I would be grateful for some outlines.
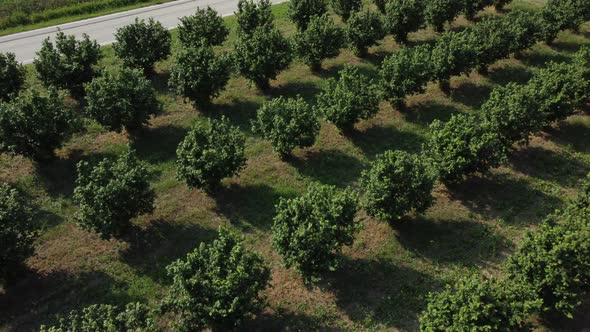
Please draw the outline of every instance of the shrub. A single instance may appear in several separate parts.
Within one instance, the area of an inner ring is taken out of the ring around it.
[[[525,86],[512,83],[495,88],[490,95],[488,99],[480,108],[483,126],[487,126],[491,130],[498,133],[504,145],[509,149],[515,142],[521,142],[528,143],[530,136],[541,130],[545,122],[546,116],[539,107],[539,103],[535,98],[532,90]]]
[[[214,331],[228,331],[240,326],[245,319],[261,310],[265,305],[265,298],[259,293],[268,287],[270,279],[270,270],[265,264],[261,255],[247,251],[242,243],[242,239],[235,233],[221,228],[217,239],[210,244],[201,243],[199,247],[187,255],[185,259],[176,261],[167,267],[168,275],[174,279],[168,295],[162,302],[164,311],[174,313],[177,317],[172,325],[175,330],[188,331],[202,330],[205,326],[209,326]]]
[[[292,55],[291,46],[288,40],[276,29],[269,30],[263,29],[257,29],[251,36],[243,35],[239,38],[235,47],[235,62],[237,67],[241,74],[255,83],[258,88],[264,90],[270,88],[269,80],[275,79],[278,74],[289,66],[292,60]]]
[[[540,302],[529,288],[519,283],[510,281],[491,279],[482,279],[478,277],[468,277],[460,280],[453,286],[447,285],[446,289],[437,294],[430,294],[427,307],[420,319],[420,331],[515,331],[524,329],[530,316],[538,310]]]
[[[197,122],[177,148],[177,178],[185,182],[192,188],[196,187],[209,191],[213,190],[223,178],[234,176],[244,167],[246,160],[244,156],[245,144],[245,139],[237,127],[231,125],[225,117],[220,120],[210,120],[203,122]]]
[[[424,4],[423,0],[389,0],[386,5],[386,9],[385,20],[387,29],[393,36],[397,43],[406,43],[408,34],[419,30],[424,24]]]
[[[305,31],[310,21],[315,17],[320,17],[327,13],[327,6],[325,0],[293,0],[289,1],[287,13],[288,16],[293,23],[295,23],[299,31]]]
[[[351,190],[338,191],[335,187],[315,184],[311,184],[302,196],[291,199],[281,199],[276,207],[276,213],[272,230],[272,239],[274,247],[283,258],[286,267],[295,267],[307,281],[317,279],[320,273],[329,270],[335,270],[338,264],[338,256],[343,246],[352,245],[354,237],[360,228],[360,224],[354,220],[357,210],[356,197]]]
[[[474,52],[475,68],[481,73],[487,73],[487,67],[492,64],[501,59],[507,58],[510,54],[513,41],[509,36],[510,30],[509,28],[510,22],[502,18],[485,18],[477,24],[467,29],[466,32],[470,37],[468,40],[469,46]]]
[[[421,213],[431,206],[433,201],[432,192],[435,178],[426,163],[418,156],[402,151],[387,151],[383,154],[378,156],[368,170],[363,171],[360,182],[364,194],[363,203],[368,215],[383,221],[393,221],[398,220],[411,211]]]
[[[122,60],[124,65],[130,67],[143,69],[147,73],[153,71],[155,62],[167,59],[171,51],[171,33],[163,27],[161,23],[150,18],[147,23],[143,20],[136,18],[134,23],[118,29],[115,35],[116,42],[112,45],[116,56]]]
[[[386,14],[386,5],[388,1],[389,0],[373,0],[373,2],[381,14]]]
[[[478,12],[482,10],[486,7],[492,4],[493,0],[462,0],[463,4],[463,13],[468,20],[473,20]]]
[[[590,19],[590,4],[585,0],[549,0],[543,9],[544,14],[548,24],[554,25],[557,31],[561,30],[570,29],[577,32],[583,23]],[[555,33],[554,38],[557,33]]]
[[[104,239],[122,236],[128,232],[131,226],[131,219],[143,214],[151,214],[154,209],[155,194],[148,181],[148,174],[144,164],[139,161],[133,151],[129,149],[115,160],[106,158],[94,165],[86,161],[79,162],[77,166],[78,177],[76,181],[76,187],[74,191],[74,200],[80,207],[76,215],[78,225],[83,229],[97,233]]]
[[[40,95],[37,91],[33,90],[16,98],[9,103],[0,103],[0,151],[22,155],[37,161],[42,161],[53,157],[54,150],[60,147],[72,134],[75,125],[73,113],[65,109],[62,98],[55,90],[50,90],[47,96]]]
[[[387,100],[401,108],[403,107],[405,96],[424,92],[426,85],[432,76],[430,66],[431,46],[427,45],[421,45],[410,48],[403,48],[392,55],[385,58],[381,64],[380,73],[381,85],[384,97]]]
[[[54,326],[49,327],[41,325],[40,332],[67,332],[71,331],[88,332],[100,331],[107,332],[131,331],[154,332],[161,330],[156,327],[153,316],[149,309],[143,304],[139,303],[128,303],[125,308],[104,304],[88,306],[80,311],[72,311],[67,316],[60,318],[58,323]]]
[[[358,67],[350,66],[346,65],[339,73],[339,79],[330,78],[322,92],[318,95],[316,109],[318,114],[323,114],[327,120],[336,125],[340,130],[345,131],[352,129],[355,123],[362,119],[369,119],[376,115],[379,110],[379,92],[371,79],[360,72]]]
[[[204,40],[206,44],[210,46],[217,45],[221,45],[225,40],[229,34],[229,30],[225,25],[222,17],[215,10],[208,6],[207,9],[197,8],[196,13],[190,16],[180,18],[181,23],[178,27],[178,34],[180,42],[186,47],[196,47],[201,46]]]
[[[435,44],[430,55],[431,59],[431,80],[438,80],[441,90],[448,92],[450,88],[450,77],[464,74],[468,74],[474,67],[476,63],[475,58],[475,50],[470,45],[470,37],[467,33],[459,32],[447,32],[440,37]]]
[[[428,159],[438,172],[440,180],[446,183],[458,182],[465,176],[478,172],[484,173],[493,167],[499,166],[506,158],[506,152],[497,133],[480,125],[479,120],[472,116],[464,115],[455,115],[446,123],[436,120],[430,125],[429,136],[423,148],[424,157]]]
[[[0,184],[0,280],[11,281],[14,273],[21,264],[34,253],[34,242],[38,235],[38,225],[35,225],[33,211],[27,199],[19,192],[7,184]]]
[[[298,32],[295,38],[295,51],[300,58],[315,71],[321,69],[321,64],[322,60],[335,57],[339,55],[340,51],[344,44],[344,33],[342,29],[336,25],[329,15],[312,18],[306,30]]]
[[[257,117],[253,122],[252,126],[254,132],[261,134],[264,138],[270,141],[274,151],[278,153],[283,159],[289,156],[294,148],[299,147],[308,147],[314,144],[316,137],[319,132],[320,126],[318,119],[308,104],[300,97],[294,99],[290,98],[285,98],[281,96],[265,103],[257,110]]]
[[[25,78],[26,72],[24,66],[16,61],[15,54],[13,53],[0,53],[0,100],[7,101],[20,92],[25,82]]]
[[[73,35],[67,36],[62,32],[58,32],[55,38],[55,46],[48,38],[43,41],[41,50],[37,53],[37,57],[34,61],[34,65],[40,80],[46,87],[52,86],[69,90],[72,95],[79,97],[83,95],[83,84],[91,81],[96,75],[94,68],[102,57],[101,49],[97,42],[89,39],[88,35],[84,35],[81,41],[75,39]]]
[[[230,58],[224,55],[216,55],[211,47],[202,45],[203,46],[181,48],[176,56],[176,60],[171,70],[169,82],[170,88],[174,90],[176,94],[190,100],[195,106],[200,105],[207,105],[224,90],[230,78],[231,71]]]
[[[353,52],[357,56],[362,57],[367,54],[367,49],[372,46],[377,44],[378,41],[384,38],[386,33],[384,28],[382,19],[380,14],[374,12],[367,9],[353,13],[347,22],[345,29],[346,38]]]
[[[445,23],[452,23],[459,14],[461,12],[462,6],[461,0],[429,0],[426,1],[424,14],[426,23],[433,27],[434,30],[438,32],[443,32]]]
[[[530,48],[539,41],[543,39],[543,24],[538,13],[531,14],[533,13],[523,10],[513,9],[506,15],[501,18],[504,23],[505,34],[502,38],[508,38],[510,45],[508,52],[513,53],[517,56],[523,51]]]
[[[353,12],[360,10],[362,6],[362,0],[330,0],[330,5],[331,3],[332,8],[336,14],[342,17],[343,21],[346,22]]]
[[[135,133],[145,125],[149,123],[150,117],[159,114],[161,110],[161,106],[156,97],[156,93],[150,81],[146,79],[141,71],[132,69],[123,68],[115,75],[105,71],[101,77],[96,78],[86,86],[86,112],[99,123],[110,130],[119,132],[124,128],[130,133]]]
[[[273,17],[271,9],[271,4],[270,0],[259,0],[257,3],[252,0],[239,0],[238,5],[238,10],[235,14],[238,26],[238,31],[242,34],[252,34],[260,28],[267,30],[271,30],[274,26]]]

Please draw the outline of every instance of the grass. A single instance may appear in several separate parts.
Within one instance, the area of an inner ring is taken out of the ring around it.
[[[272,268],[272,287],[267,292],[270,307],[254,320],[247,323],[246,330],[342,330],[346,331],[417,330],[419,313],[424,309],[427,295],[459,277],[473,273],[497,276],[505,259],[514,249],[524,234],[576,193],[578,180],[590,171],[590,117],[584,114],[577,115],[535,136],[528,147],[517,148],[507,164],[486,176],[475,176],[457,187],[447,188],[441,185],[435,189],[436,204],[422,216],[411,216],[394,225],[378,222],[364,215],[365,226],[352,246],[345,249],[342,267],[312,287],[304,285],[297,273],[282,267],[281,260],[269,243],[274,206],[280,197],[292,197],[302,192],[310,182],[317,181],[342,187],[355,186],[360,173],[377,154],[391,148],[419,153],[430,123],[436,119],[447,120],[453,113],[475,112],[494,87],[512,81],[525,82],[534,70],[549,61],[567,61],[581,45],[590,43],[590,25],[586,24],[579,35],[563,32],[553,47],[538,43],[519,60],[507,59],[492,66],[487,77],[476,74],[452,78],[450,95],[443,94],[435,84],[429,85],[426,93],[408,98],[408,110],[402,114],[384,102],[376,118],[358,124],[351,136],[343,137],[331,124],[323,123],[317,143],[311,148],[295,151],[294,159],[285,163],[272,153],[269,143],[250,132],[249,122],[264,99],[279,95],[301,95],[311,103],[327,77],[333,77],[344,64],[354,63],[375,74],[379,60],[397,48],[389,35],[381,45],[371,49],[368,59],[362,60],[345,51],[337,58],[326,61],[322,73],[314,74],[300,62],[296,62],[273,82],[270,94],[264,95],[239,76],[232,77],[226,91],[216,100],[213,109],[205,113],[198,112],[168,91],[164,82],[172,60],[159,64],[154,80],[165,108],[164,114],[152,120],[150,127],[132,144],[149,166],[157,196],[155,214],[135,219],[137,230],[129,241],[103,241],[96,236],[80,230],[72,221],[76,208],[71,200],[75,175],[74,166],[78,160],[120,153],[128,142],[125,135],[108,132],[91,123],[59,152],[59,159],[37,168],[21,157],[0,156],[0,180],[14,183],[34,197],[43,211],[39,219],[44,229],[35,254],[27,263],[30,271],[17,285],[0,295],[0,330],[29,330],[53,321],[54,315],[95,303],[120,304],[134,300],[156,303],[165,293],[170,281],[165,274],[165,266],[184,255],[203,241],[211,240],[220,224],[242,231],[248,247],[261,253]],[[175,149],[193,122],[224,115],[243,130],[247,138],[247,165],[240,175],[224,181],[222,190],[212,196],[192,190],[175,180]],[[278,27],[289,36],[295,29],[286,18],[285,4],[272,7]],[[413,44],[437,37],[428,29],[410,35]],[[587,318],[556,324],[567,329],[588,325]],[[119,66],[110,48],[106,46],[104,66]],[[512,7],[538,6],[540,1],[516,0]],[[219,51],[230,50],[235,33]],[[225,20],[234,31],[235,19],[230,17]],[[462,18],[455,25],[468,24]]]

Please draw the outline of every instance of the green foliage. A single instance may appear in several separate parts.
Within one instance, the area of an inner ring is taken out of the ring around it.
[[[428,23],[435,31],[439,32],[443,32],[445,23],[452,23],[462,10],[462,0],[427,0],[425,5],[425,9],[424,14],[426,23]]]
[[[76,40],[74,35],[67,36],[62,32],[58,32],[55,38],[55,46],[48,38],[43,41],[41,50],[37,53],[37,57],[34,61],[34,65],[40,81],[47,87],[52,86],[69,90],[72,95],[78,97],[83,96],[83,84],[91,81],[96,75],[95,67],[103,56],[100,47],[96,41],[91,41],[87,35],[84,35],[82,40]]]
[[[293,0],[289,1],[287,15],[292,22],[295,23],[299,31],[305,31],[309,23],[314,17],[318,17],[322,16],[327,13],[327,6],[325,0]]]
[[[469,36],[469,46],[474,52],[474,61],[476,69],[482,73],[487,72],[487,67],[497,61],[508,57],[512,49],[513,40],[508,32],[508,27],[511,23],[510,21],[502,18],[484,18],[475,25],[467,28],[466,32]]]
[[[482,10],[486,7],[490,5],[492,5],[493,0],[462,0],[463,4],[463,13],[468,20],[473,20],[478,12]]]
[[[339,72],[339,76],[337,80],[333,78],[328,79],[327,83],[322,92],[318,95],[317,100],[316,112],[323,115],[326,119],[336,125],[340,130],[345,131],[352,129],[355,123],[362,119],[369,119],[375,116],[379,110],[379,106],[380,98],[378,89],[370,78],[360,72],[358,67],[347,65]]]
[[[202,46],[189,47],[181,48],[175,56],[176,60],[171,70],[170,74],[169,85],[178,95],[188,99],[195,105],[207,105],[224,90],[229,80],[231,72],[231,62],[228,56],[224,55],[216,55],[210,46],[200,45]]]
[[[590,3],[585,0],[548,0],[543,10],[544,16],[548,23],[556,27],[557,31],[561,30],[570,29],[578,32],[580,27],[585,21],[590,20]]]
[[[22,94],[8,103],[0,103],[0,151],[10,153],[19,154],[37,161],[42,161],[54,157],[54,150],[60,147],[71,135],[75,127],[74,114],[64,108],[63,99],[55,90],[51,89],[47,96],[41,95],[35,90]]]
[[[494,89],[487,100],[480,108],[482,124],[494,132],[498,133],[504,145],[509,149],[514,143],[521,142],[528,143],[530,136],[541,130],[545,123],[546,115],[540,108],[538,102],[532,90],[528,87],[511,82],[504,86],[500,86]]]
[[[524,330],[527,326],[527,320],[539,309],[540,303],[535,294],[525,285],[507,280],[483,279],[475,276],[461,279],[453,286],[447,285],[446,289],[437,294],[430,294],[427,307],[420,320],[420,331],[426,332],[443,331],[515,331]]]
[[[290,155],[292,150],[297,147],[308,147],[313,145],[320,130],[320,124],[316,115],[308,104],[301,97],[295,98],[285,98],[281,96],[266,102],[257,110],[257,117],[252,124],[252,128],[254,132],[260,134],[266,139],[270,141],[274,151],[278,153],[282,159]]]
[[[312,18],[306,30],[298,32],[295,38],[295,51],[300,58],[315,71],[321,69],[321,64],[322,60],[339,56],[340,50],[344,45],[345,39],[344,33],[342,29],[336,25],[329,15],[326,14],[322,16]]]
[[[375,45],[377,45],[378,41],[384,38],[386,33],[381,15],[367,9],[353,13],[347,22],[345,29],[346,38],[354,54],[360,57],[366,56],[368,47]]]
[[[274,29],[258,28],[251,35],[241,34],[235,46],[235,57],[234,61],[240,73],[255,83],[258,88],[262,90],[268,89],[270,85],[268,80],[275,79],[278,74],[289,66],[292,60],[292,48],[290,43],[278,30]]]
[[[386,5],[385,24],[388,31],[393,35],[395,40],[399,43],[406,43],[408,34],[419,30],[424,24],[424,16],[425,4],[423,0],[389,0]]]
[[[153,316],[149,309],[144,304],[138,303],[128,303],[125,308],[104,304],[96,305],[92,305],[79,311],[72,311],[67,316],[60,318],[58,323],[54,326],[41,326],[40,332],[93,332],[97,331],[108,332],[119,332],[123,331],[130,332],[155,332],[161,330],[155,325]]]
[[[0,101],[7,101],[19,93],[25,82],[25,78],[26,72],[24,66],[17,62],[14,53],[0,53]]]
[[[331,7],[336,14],[342,17],[343,21],[346,22],[353,12],[360,10],[362,6],[362,0],[330,0]]]
[[[154,209],[155,194],[148,181],[148,175],[145,165],[139,161],[132,150],[129,149],[115,160],[107,158],[93,165],[87,161],[78,162],[77,169],[78,175],[74,192],[74,201],[79,205],[79,209],[76,213],[76,219],[79,226],[83,229],[97,233],[104,239],[123,236],[131,229],[131,219],[143,214],[151,214]]]
[[[381,14],[386,14],[386,5],[388,1],[389,0],[373,0],[373,2]]]
[[[226,118],[219,120],[210,120],[197,122],[177,148],[177,179],[186,182],[188,186],[192,188],[196,187],[209,191],[215,189],[223,178],[234,176],[245,166],[246,160],[244,156],[245,144],[245,139],[239,128],[232,126]]]
[[[155,116],[161,112],[161,106],[159,102],[156,98],[156,92],[149,80],[144,77],[143,72],[134,69],[122,68],[115,75],[105,71],[102,76],[96,78],[90,83],[86,85],[86,106],[85,111],[94,119],[99,123],[110,130],[119,132],[124,128],[130,133],[135,133],[144,126],[148,124],[151,116]]]
[[[296,268],[306,280],[313,280],[318,278],[321,272],[329,270],[335,270],[338,264],[338,257],[343,247],[353,244],[355,234],[360,230],[360,224],[355,219],[357,208],[356,197],[352,190],[339,191],[335,187],[316,184],[311,184],[302,196],[291,199],[281,199],[276,207],[276,213],[272,230],[272,240],[274,246],[283,259],[286,266]]]
[[[419,156],[402,151],[387,151],[377,157],[368,170],[363,171],[360,182],[361,187],[364,194],[363,203],[368,215],[383,221],[393,221],[398,220],[408,213],[414,211],[418,213],[422,213],[433,204],[432,192],[434,185],[435,178],[426,162]]]
[[[181,43],[186,47],[196,47],[201,46],[204,40],[206,44],[210,46],[217,45],[221,45],[230,33],[224,22],[222,17],[213,9],[208,5],[206,9],[198,8],[193,15],[180,18],[181,23],[178,27],[178,36]]]
[[[432,164],[438,172],[440,180],[446,183],[452,183],[460,181],[463,177],[478,172],[483,173],[494,167],[499,166],[506,158],[506,150],[501,143],[501,139],[498,133],[481,125],[479,120],[472,116],[460,114],[452,116],[450,120],[446,123],[436,120],[430,125],[429,136],[427,141],[423,147],[423,155],[430,160]]]
[[[143,69],[147,73],[153,71],[156,62],[164,60],[168,58],[171,52],[171,35],[169,31],[164,28],[160,22],[154,21],[152,17],[147,21],[136,18],[134,23],[118,29],[115,35],[116,42],[112,45],[116,56],[122,60],[124,65],[130,67]]]
[[[253,0],[239,0],[238,5],[238,11],[234,13],[238,24],[238,31],[242,34],[252,34],[259,29],[270,30],[274,28],[273,16],[272,13],[270,0],[260,0],[256,2]]]
[[[470,46],[470,36],[464,32],[453,32],[451,31],[444,34],[438,39],[433,47],[431,54],[431,75],[430,79],[434,80],[438,80],[443,91],[448,92],[449,88],[449,81],[451,77],[469,73],[475,67],[475,51]]]
[[[381,64],[380,72],[381,86],[384,98],[399,107],[403,105],[404,98],[409,95],[424,92],[426,85],[432,76],[430,64],[431,52],[431,46],[427,45],[422,45],[414,47],[408,48],[403,48],[397,52],[385,58]]]
[[[187,255],[186,259],[176,261],[167,267],[168,275],[174,279],[168,295],[161,304],[164,311],[173,313],[177,316],[173,321],[172,326],[175,331],[196,331],[208,326],[214,331],[226,331],[233,330],[240,326],[244,320],[260,311],[265,305],[265,298],[259,293],[268,287],[271,275],[270,270],[264,262],[261,255],[247,251],[242,244],[242,240],[236,233],[220,228],[218,238],[210,244],[201,243],[199,247]]]
[[[35,222],[32,208],[27,198],[8,184],[0,184],[0,282],[4,280],[11,281],[12,275],[25,260],[34,253],[34,242],[38,235],[38,226]]]
[[[543,301],[543,312],[558,313],[571,318],[590,290],[590,177],[584,183],[578,198],[570,203],[563,212],[558,211],[546,219],[538,230],[528,233],[517,252],[508,261],[508,272],[511,278],[523,278],[529,287],[534,290]]]

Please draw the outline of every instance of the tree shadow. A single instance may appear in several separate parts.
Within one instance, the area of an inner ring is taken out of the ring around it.
[[[372,64],[377,67],[381,67],[380,66],[384,59],[394,53],[384,50],[377,50],[373,52],[369,52],[364,58],[364,60]]]
[[[547,63],[552,62],[562,63],[571,61],[571,58],[563,54],[554,51],[552,52],[530,52],[525,56],[521,60],[525,66],[530,67],[544,67]]]
[[[590,127],[582,123],[576,122],[561,122],[558,127],[546,128],[546,134],[550,135],[550,139],[554,141],[561,146],[570,147],[579,152],[588,153],[590,152],[590,145],[586,143],[590,140]]]
[[[521,225],[535,224],[539,222],[561,205],[562,201],[560,198],[546,194],[538,189],[531,187],[531,184],[524,179],[516,178],[504,173],[495,173],[486,177],[480,176],[473,176],[461,183],[449,187],[452,198],[457,200],[474,212],[490,219],[500,219],[507,223]]]
[[[452,105],[444,104],[430,100],[413,105],[406,110],[403,114],[406,120],[411,122],[420,124],[423,126],[428,126],[435,120],[439,120],[445,122],[449,120],[453,115],[461,113],[457,108]]]
[[[510,156],[510,162],[513,168],[529,176],[558,183],[560,186],[571,187],[575,187],[580,179],[586,176],[590,171],[590,166],[564,153],[559,153],[539,147],[529,147],[519,150]]]
[[[590,296],[586,296],[581,305],[575,311],[572,319],[565,317],[561,315],[554,315],[554,317],[546,317],[543,321],[543,325],[547,327],[551,331],[561,332],[580,331],[587,331],[590,326]]]
[[[523,84],[530,80],[533,76],[533,73],[525,67],[519,66],[509,65],[495,68],[490,71],[488,77],[494,82],[500,85],[505,85],[512,82]]]
[[[297,168],[300,173],[324,184],[335,185],[341,187],[348,186],[358,178],[363,168],[361,161],[338,150],[328,149],[329,150],[309,151],[305,151],[302,157],[296,156],[290,159],[290,164]]]
[[[170,92],[169,85],[168,87],[168,82],[171,76],[169,71],[164,71],[162,72],[156,72],[151,74],[148,78],[152,83],[152,85],[156,91],[162,93],[166,93]]]
[[[235,125],[245,132],[251,133],[251,120],[255,119],[257,110],[261,107],[261,102],[256,102],[249,100],[234,98],[230,102],[224,103],[218,103],[211,105],[207,113],[206,114],[212,117],[219,118],[224,116],[230,120]]]
[[[336,297],[337,305],[345,311],[354,322],[373,322],[384,325],[388,328],[404,330],[417,330],[418,316],[425,307],[428,293],[442,287],[442,283],[431,276],[407,267],[393,264],[381,259],[370,260],[366,259],[351,259],[345,257],[338,271],[329,274],[325,280],[328,286],[321,286],[332,290]]]
[[[558,52],[563,52],[571,54],[577,53],[582,47],[588,45],[588,42],[579,42],[569,40],[557,39],[551,45],[551,49],[552,49]]]
[[[133,141],[132,146],[136,151],[140,158],[151,163],[157,163],[169,161],[176,158],[176,150],[181,141],[183,140],[189,130],[189,128],[180,127],[175,125],[168,124],[162,126],[147,128]]]
[[[492,90],[492,87],[488,85],[476,84],[469,82],[462,82],[459,86],[455,87],[451,87],[450,96],[451,100],[455,101],[472,108],[477,109],[487,100]]]
[[[213,195],[217,203],[216,212],[225,216],[232,224],[240,227],[246,230],[253,227],[265,230],[269,230],[272,225],[273,219],[275,212],[275,206],[279,201],[281,197],[288,198],[295,197],[295,193],[282,193],[265,184],[245,185],[232,184],[228,187],[224,187]]]
[[[281,97],[282,96],[286,98],[294,98],[300,96],[304,99],[309,103],[313,103],[316,95],[321,91],[321,87],[317,84],[307,81],[305,82],[297,81],[282,83],[280,86],[274,87],[267,93],[273,98]]]
[[[171,263],[184,256],[189,252],[198,247],[201,242],[208,241],[216,237],[217,232],[212,229],[205,229],[196,224],[163,220],[159,219],[151,222],[147,227],[142,228],[135,226],[126,240],[129,244],[129,248],[121,254],[123,261],[131,266],[143,275],[146,275],[159,283],[166,284],[170,282],[166,272],[166,267]]]
[[[254,319],[246,322],[242,327],[242,331],[272,332],[277,331],[341,331],[341,329],[335,326],[333,326],[320,317],[314,317],[292,312],[280,308],[273,313],[265,312],[260,314]]]
[[[403,150],[408,152],[417,153],[421,150],[424,138],[411,131],[402,131],[392,126],[373,126],[367,129],[354,132],[347,136],[353,143],[363,151],[363,153],[371,159],[377,155],[389,150]]]
[[[400,243],[418,256],[434,262],[434,264],[443,263],[449,263],[472,267],[476,266],[481,267],[487,265],[489,261],[498,258],[498,254],[508,242],[499,235],[489,226],[483,223],[469,220],[436,220],[427,218],[422,215],[413,220],[406,220],[396,223],[392,226],[398,233],[397,237]]]

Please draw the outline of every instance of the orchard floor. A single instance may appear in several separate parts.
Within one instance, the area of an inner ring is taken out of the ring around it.
[[[526,231],[536,227],[543,218],[576,194],[578,183],[590,170],[590,116],[581,113],[542,132],[526,147],[519,147],[511,154],[508,163],[485,176],[474,176],[452,189],[441,185],[435,189],[436,204],[422,216],[410,216],[396,224],[381,223],[361,214],[365,226],[352,246],[345,249],[342,266],[315,285],[305,285],[295,271],[285,269],[270,243],[274,206],[281,197],[292,197],[302,192],[312,180],[341,187],[356,186],[360,173],[376,155],[392,148],[419,153],[430,123],[435,119],[446,120],[455,113],[476,112],[494,87],[511,82],[526,82],[535,70],[550,61],[568,61],[583,44],[590,44],[590,24],[584,25],[579,34],[564,31],[551,47],[540,43],[517,59],[503,60],[490,67],[489,74],[454,77],[448,96],[432,83],[426,93],[408,98],[408,109],[401,113],[384,102],[376,118],[359,123],[352,134],[343,137],[331,124],[325,123],[314,147],[296,151],[290,160],[282,161],[272,153],[269,143],[250,131],[250,121],[263,100],[270,97],[301,95],[311,103],[327,77],[333,77],[347,63],[360,65],[367,74],[376,75],[378,62],[398,47],[389,35],[380,46],[374,47],[365,61],[344,50],[338,58],[326,61],[321,72],[315,74],[298,61],[280,75],[266,95],[256,90],[243,77],[233,76],[228,87],[209,110],[198,111],[168,91],[166,82],[171,61],[160,64],[153,79],[166,110],[130,144],[149,165],[151,182],[157,193],[155,213],[135,220],[135,229],[127,239],[105,241],[76,227],[73,218],[76,207],[72,201],[76,163],[82,159],[93,159],[120,153],[128,142],[126,135],[109,132],[88,121],[84,129],[59,151],[57,160],[37,167],[24,158],[0,155],[0,181],[8,181],[27,191],[43,210],[38,220],[44,230],[35,254],[27,263],[29,270],[18,283],[0,293],[0,330],[25,331],[53,321],[54,315],[95,303],[123,304],[129,301],[158,302],[170,284],[164,268],[203,242],[213,239],[220,224],[232,227],[244,234],[248,247],[261,253],[272,268],[272,287],[266,291],[269,307],[260,315],[247,323],[245,329],[258,331],[363,330],[416,330],[428,294],[461,276],[476,273],[495,276]],[[221,189],[213,195],[190,189],[175,179],[175,149],[193,122],[225,115],[247,135],[247,166],[240,175],[224,181]],[[590,326],[590,317],[580,315],[577,321],[541,322],[541,330],[574,330]],[[295,29],[286,18],[286,4],[273,7],[278,27],[289,36]],[[429,29],[411,35],[411,46],[426,42],[438,36]],[[510,8],[542,6],[543,0],[516,0]],[[105,67],[119,65],[110,48],[105,48]],[[468,23],[461,18],[451,27],[456,30]],[[223,49],[229,49],[235,36],[234,31]],[[227,18],[228,25],[235,28],[234,18]],[[495,15],[492,8],[480,15]]]

